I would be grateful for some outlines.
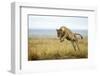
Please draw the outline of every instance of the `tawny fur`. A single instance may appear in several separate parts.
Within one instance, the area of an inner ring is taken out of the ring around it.
[[[73,33],[71,30],[64,26],[60,27],[60,29],[57,29],[57,34],[60,39],[61,42],[65,41],[63,40],[66,39],[72,42],[72,44],[76,52],[76,50],[75,43],[77,47],[80,52],[80,49],[78,43],[78,37],[75,35],[79,35],[82,40],[83,38],[83,36],[81,34],[77,33]]]

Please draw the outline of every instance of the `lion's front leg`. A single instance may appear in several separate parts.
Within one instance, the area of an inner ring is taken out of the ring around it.
[[[60,42],[63,42],[66,37],[66,35],[62,36],[64,37],[60,37]]]
[[[64,40],[64,38],[60,38],[60,42],[63,42]]]

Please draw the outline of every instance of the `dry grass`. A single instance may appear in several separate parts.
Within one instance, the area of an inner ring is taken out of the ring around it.
[[[82,51],[75,51],[70,41],[65,40],[65,41],[61,43],[59,40],[60,39],[54,38],[29,38],[28,47],[28,60],[39,60],[54,59],[72,59],[79,58],[77,59],[82,58],[87,58],[88,56],[88,43],[87,38],[85,38],[81,40],[79,40],[79,46],[81,50]]]

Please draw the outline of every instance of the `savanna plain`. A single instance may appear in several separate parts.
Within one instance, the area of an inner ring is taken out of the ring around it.
[[[59,42],[61,41],[57,38],[37,38],[29,37],[28,40],[28,59],[29,61],[38,60],[47,60],[62,59],[77,59],[84,58],[88,58],[88,37],[83,37],[85,38],[81,39],[78,40],[80,51],[78,49],[75,51],[70,41],[66,40],[63,42]]]

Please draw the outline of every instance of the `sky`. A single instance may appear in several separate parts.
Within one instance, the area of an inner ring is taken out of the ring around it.
[[[88,17],[64,17],[50,16],[39,16],[29,15],[29,22],[28,26],[29,24],[29,29],[57,29],[61,27],[62,26],[64,26],[73,30],[87,30],[88,28]]]

